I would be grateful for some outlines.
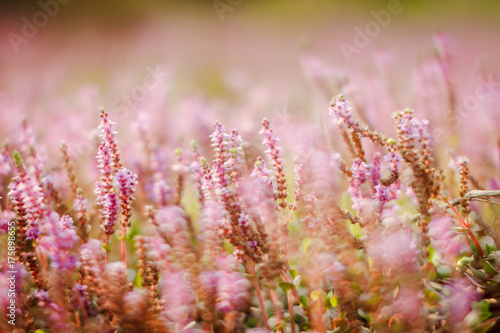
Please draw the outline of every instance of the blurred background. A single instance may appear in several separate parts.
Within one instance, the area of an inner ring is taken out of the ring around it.
[[[364,121],[391,134],[393,123],[390,113],[408,107],[415,108],[418,117],[435,118],[446,112],[439,89],[427,89],[437,83],[431,72],[437,69],[427,62],[437,52],[448,57],[444,77],[453,88],[457,105],[463,104],[467,97],[475,98],[477,89],[487,79],[498,91],[499,81],[497,73],[500,50],[500,1],[494,1],[330,1],[264,1],[250,0],[192,1],[117,1],[41,0],[2,2],[0,6],[0,135],[15,142],[22,120],[27,119],[41,140],[49,143],[48,150],[57,149],[60,140],[67,140],[73,156],[95,154],[89,143],[96,134],[91,131],[98,123],[97,109],[103,105],[117,122],[120,132],[131,133],[138,123],[146,123],[150,131],[158,134],[158,143],[174,138],[177,144],[186,145],[192,137],[206,141],[215,120],[224,120],[229,128],[238,127],[242,133],[257,133],[263,116],[269,117],[280,135],[293,141],[294,127],[289,125],[304,119],[311,128],[321,127],[331,98],[343,91],[364,108]],[[475,120],[468,116],[456,128],[464,142],[471,138],[488,140],[497,129],[490,119],[498,114],[498,104],[488,100],[482,114],[476,113],[478,106],[469,109]],[[475,146],[454,144],[465,152],[475,153]],[[134,136],[121,133],[120,140],[132,142]],[[489,148],[497,150],[497,142],[490,140]],[[435,33],[446,37],[436,43]]]

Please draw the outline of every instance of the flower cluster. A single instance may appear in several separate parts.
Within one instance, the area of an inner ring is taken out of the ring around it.
[[[162,93],[138,112],[138,133],[118,137],[109,115],[101,109],[100,137],[96,136],[97,158],[89,171],[86,157],[74,155],[74,142],[62,144],[59,159],[51,157],[49,138],[46,151],[27,122],[23,122],[20,138],[12,138],[0,154],[0,235],[8,250],[0,253],[0,306],[16,303],[16,327],[12,327],[4,313],[0,314],[0,331],[33,332],[308,332],[490,332],[500,331],[500,238],[498,232],[498,157],[479,146],[469,150],[454,136],[452,146],[469,157],[456,159],[447,145],[436,145],[434,130],[443,124],[431,117],[428,121],[409,109],[393,114],[396,136],[392,139],[371,128],[387,126],[376,113],[380,104],[391,105],[386,101],[370,102],[370,96],[359,94],[332,72],[315,63],[307,67],[315,84],[322,84],[322,92],[329,95],[334,87],[354,94],[349,100],[340,94],[330,103],[329,114],[339,124],[316,124],[297,111],[297,118],[270,121],[238,123],[239,130],[226,130],[222,122],[208,123],[204,119],[215,118],[208,101],[199,102],[203,107],[170,120]],[[250,119],[262,119],[254,104],[261,91],[250,91],[242,109]],[[438,53],[446,85],[450,88],[447,50],[440,42]],[[185,140],[191,135],[197,139],[189,147]],[[452,167],[443,167],[451,153]],[[142,123],[146,114],[152,118],[151,124]],[[235,120],[222,115],[225,125]],[[193,106],[190,96],[186,105]]]
[[[60,218],[56,212],[52,212],[43,220],[43,235],[40,240],[39,245],[39,249],[48,255],[51,261],[51,266],[55,269],[61,272],[70,272],[79,266],[79,260],[76,254],[67,252],[74,247],[79,238],[76,233],[72,218],[67,215],[61,217]]]

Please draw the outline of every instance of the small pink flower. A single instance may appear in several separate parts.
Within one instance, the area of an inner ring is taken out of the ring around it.
[[[413,271],[413,270],[417,269],[417,256],[419,252],[418,247],[411,229],[402,229],[392,232],[380,232],[372,237],[367,249],[369,256],[395,270]]]

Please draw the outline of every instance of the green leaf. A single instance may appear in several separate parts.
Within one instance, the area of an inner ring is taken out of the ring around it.
[[[338,305],[338,297],[335,295],[333,295],[330,299],[330,303],[332,306],[332,307],[336,308]]]
[[[102,247],[103,249],[108,252],[111,252],[111,250],[110,246],[104,243],[103,242]]]
[[[499,273],[499,271],[494,268],[488,261],[485,261],[483,265],[484,271],[485,269],[486,274],[491,275],[495,275]]]
[[[436,269],[439,275],[443,278],[449,278],[451,275],[452,271],[451,267],[445,265],[441,265],[436,268]]]
[[[485,244],[485,251],[486,255],[488,255],[495,250],[488,244]]]
[[[350,223],[349,226],[349,230],[352,235],[358,239],[362,236],[364,235],[363,230],[361,226],[357,224],[354,224]]]
[[[309,303],[309,298],[305,295],[303,295],[299,297],[300,303],[302,307],[307,309],[309,307],[310,301]]]
[[[294,284],[289,282],[280,282],[279,285],[280,288],[285,292],[294,288]]]
[[[479,279],[484,279],[486,278],[486,274],[483,272],[474,268],[469,265],[468,268],[469,266],[469,268],[472,272],[475,277]]]
[[[480,254],[476,245],[472,242],[471,246],[471,250],[474,257],[480,257]]]
[[[475,333],[485,333],[489,331],[496,323],[499,318],[498,317],[496,318],[492,318],[474,327],[472,330]]]
[[[479,302],[473,302],[472,304],[472,308],[475,309],[479,310],[480,312],[484,312],[489,310],[489,304],[486,300],[482,300]]]
[[[23,164],[23,160],[21,155],[19,151],[15,150],[13,153],[14,162],[18,168],[21,168]]]
[[[290,270],[289,272],[293,280],[298,274],[298,271],[295,269],[290,269]]]
[[[464,256],[457,263],[459,268],[460,268],[464,267],[468,265],[474,261],[474,258],[472,257]]]

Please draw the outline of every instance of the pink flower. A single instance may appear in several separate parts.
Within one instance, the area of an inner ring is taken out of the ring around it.
[[[249,300],[249,292],[250,282],[240,273],[236,272],[218,271],[217,274],[217,289],[216,308],[222,312],[237,311],[243,311]]]
[[[39,247],[41,251],[47,253],[51,261],[51,267],[61,271],[71,271],[79,266],[79,260],[77,255],[69,252],[75,245],[79,238],[76,233],[72,218],[67,215],[60,217],[56,212],[52,212],[44,219],[43,228],[43,234],[40,238]]]
[[[442,215],[432,219],[428,226],[428,235],[432,238],[432,243],[436,249],[441,255],[446,263],[452,263],[454,259],[461,253],[465,245],[457,236],[456,232],[452,229],[455,225],[455,224],[449,215]]]
[[[26,239],[30,240],[34,240],[38,238],[40,234],[40,225],[39,220],[43,213],[45,208],[44,199],[44,193],[38,182],[34,180],[23,171],[18,177],[15,177],[9,185],[9,197],[13,204],[17,214],[26,216],[26,222],[27,226],[26,233]]]
[[[381,177],[381,165],[380,154],[376,152],[373,156],[373,160],[368,167],[368,172],[372,185],[375,186],[379,184],[379,180]]]
[[[352,119],[351,109],[352,109],[349,103],[342,94],[341,94],[336,97],[336,100],[331,103],[329,110],[329,114],[335,117],[338,123],[343,124],[347,126],[355,125],[358,123]]]
[[[161,289],[162,298],[165,302],[164,314],[168,320],[177,323],[185,323],[192,313],[192,309],[195,304],[196,299],[193,293],[193,287],[189,279],[188,275],[181,271],[174,271],[172,272],[165,272],[162,274]]]
[[[472,303],[481,299],[481,295],[477,291],[476,287],[472,285],[466,279],[462,279],[452,283],[449,287],[444,290],[445,295],[444,299],[445,309],[447,309],[449,314],[455,322],[461,322],[465,317],[471,310],[471,305]]]
[[[368,245],[367,251],[369,256],[395,270],[414,271],[417,267],[417,256],[419,252],[418,247],[411,229],[402,229],[392,232],[380,232],[374,235]]]
[[[359,211],[361,207],[360,203],[362,199],[362,195],[361,186],[367,180],[368,176],[367,167],[365,163],[358,158],[353,161],[353,163],[351,167],[351,171],[352,175],[349,181],[349,188],[348,190],[351,195],[351,198],[353,202],[353,207]]]
[[[123,226],[129,226],[130,218],[132,214],[131,209],[132,209],[131,204],[134,199],[133,195],[135,192],[137,183],[137,175],[131,171],[125,168],[122,168],[117,171],[115,178],[116,182],[116,187],[120,194],[120,203],[121,211],[123,218]]]

